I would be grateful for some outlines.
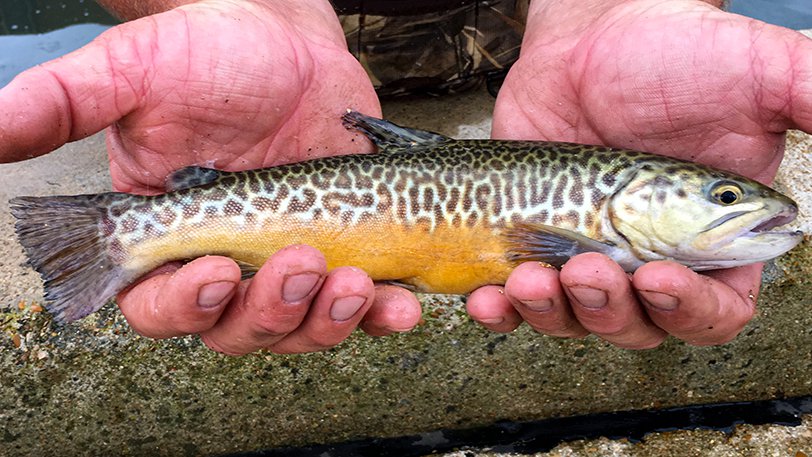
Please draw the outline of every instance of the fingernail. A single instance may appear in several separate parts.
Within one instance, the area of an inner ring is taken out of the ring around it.
[[[533,311],[539,312],[546,311],[552,309],[552,301],[548,299],[541,299],[539,300],[519,300],[524,306]]]
[[[493,325],[500,324],[504,322],[504,318],[500,317],[496,317],[492,318],[480,319],[477,321],[483,324],[488,324]]]
[[[301,301],[311,293],[318,283],[321,277],[321,275],[317,273],[301,273],[295,275],[287,276],[283,282],[282,293],[283,300],[288,303],[295,303]]]
[[[228,281],[220,281],[218,282],[210,283],[200,288],[197,299],[198,306],[205,308],[213,308],[222,305],[224,302],[234,290],[236,286],[235,283]]]
[[[596,309],[605,306],[608,300],[608,296],[603,290],[582,286],[575,287],[569,287],[569,291],[583,307]]]
[[[664,293],[652,291],[638,291],[639,295],[646,305],[650,306],[656,309],[671,311],[677,308],[679,304],[679,300],[675,297]]]
[[[366,298],[361,296],[351,296],[347,297],[343,297],[335,299],[332,304],[330,311],[330,318],[339,322],[348,320],[356,314],[364,304],[366,302]]]

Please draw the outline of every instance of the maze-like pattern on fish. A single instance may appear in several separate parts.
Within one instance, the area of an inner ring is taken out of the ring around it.
[[[623,184],[625,177],[637,169],[633,162],[658,160],[654,156],[628,151],[617,152],[606,148],[559,143],[532,143],[492,141],[487,144],[474,140],[447,141],[439,147],[421,148],[406,152],[332,157],[271,168],[239,172],[224,172],[212,183],[155,197],[143,197],[108,194],[100,198],[110,198],[108,213],[103,219],[103,231],[115,234],[119,242],[129,244],[170,232],[217,221],[227,221],[230,227],[238,229],[262,226],[286,216],[308,224],[328,221],[351,225],[376,220],[419,227],[430,232],[442,225],[457,227],[484,224],[499,228],[521,220],[549,224],[583,233],[600,240],[600,207],[603,200]]]

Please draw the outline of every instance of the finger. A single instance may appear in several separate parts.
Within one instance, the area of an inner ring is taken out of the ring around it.
[[[760,30],[752,32],[758,36],[748,48],[751,55],[754,88],[757,102],[764,113],[764,126],[772,131],[781,132],[789,128],[797,128],[812,134],[812,40],[798,32],[781,27],[761,23],[757,21],[752,21]]]
[[[331,271],[314,301],[305,319],[299,327],[270,348],[275,353],[297,353],[321,351],[334,346],[346,339],[358,325],[374,300],[375,288],[373,282],[366,273],[359,269],[350,267],[340,267]]]
[[[492,331],[503,333],[510,332],[516,329],[522,323],[522,318],[505,295],[504,288],[499,286],[483,286],[471,293],[466,302],[466,309],[470,316],[476,321],[488,329]]]
[[[650,317],[657,325],[676,337],[694,345],[710,345],[721,344],[733,339],[753,316],[755,311],[754,301],[746,297],[752,295],[754,299],[757,292],[761,269],[761,265],[751,265],[716,273],[742,287],[746,295],[743,297],[732,288],[720,280],[704,275],[698,274],[683,266],[672,262],[653,262],[643,266],[634,273],[633,283]]]
[[[544,266],[536,262],[526,262],[517,267],[511,274],[506,283],[505,290],[507,297],[524,320],[537,331],[544,334],[561,337],[583,337],[589,333],[577,320],[565,295],[559,279],[559,274],[556,269]]]
[[[627,275],[617,264],[605,255],[596,253],[588,253],[575,256],[563,266],[560,275],[561,282],[572,306],[573,311],[583,327],[602,338],[620,347],[632,349],[642,349],[655,347],[661,343],[667,335],[650,320],[636,298]]]
[[[197,259],[182,267],[172,266],[168,267],[168,271],[158,272],[119,294],[117,299],[120,309],[129,323],[137,333],[152,338],[165,338],[201,332],[210,328],[216,323],[227,304],[234,295],[240,280],[239,267],[231,260],[224,257],[210,256]]]
[[[216,351],[232,355],[247,354],[272,345],[300,326],[310,307],[311,303],[326,275],[326,261],[321,253],[312,247],[301,245],[293,245],[280,250],[270,257],[251,280],[243,282],[238,294],[216,325],[205,332],[201,333],[201,337],[205,344]]]
[[[66,142],[84,138],[101,130],[135,108],[139,98],[138,92],[145,78],[141,59],[149,59],[149,47],[137,45],[137,37],[148,36],[143,29],[144,23],[138,25],[124,24],[107,31],[81,49],[23,72],[0,91],[0,139],[0,163],[26,159],[46,153],[57,148]],[[127,30],[138,31],[128,37]]]
[[[421,306],[415,295],[401,287],[385,285],[375,287],[373,303],[362,319],[360,326],[370,336],[383,336],[393,333],[411,331],[418,323],[421,316]]]

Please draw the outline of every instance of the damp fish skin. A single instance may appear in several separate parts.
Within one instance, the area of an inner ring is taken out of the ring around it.
[[[696,164],[634,151],[567,143],[488,140],[456,140],[434,133],[407,128],[350,111],[341,118],[347,127],[367,135],[379,148],[376,154],[339,156],[257,170],[229,172],[197,167],[181,168],[167,179],[167,194],[151,196],[110,193],[77,196],[17,197],[10,201],[19,240],[45,284],[46,306],[59,322],[73,321],[93,312],[142,275],[167,262],[218,254],[235,259],[248,272],[257,270],[275,251],[292,244],[308,244],[324,252],[329,268],[350,265],[364,269],[374,280],[407,284],[422,292],[464,294],[486,284],[503,284],[513,268],[523,261],[539,261],[558,267],[576,254],[593,251],[608,255],[630,272],[649,260],[673,260],[697,270],[725,268],[771,259],[789,250],[803,238],[801,232],[774,229],[796,218],[798,207],[790,198],[747,178]]]

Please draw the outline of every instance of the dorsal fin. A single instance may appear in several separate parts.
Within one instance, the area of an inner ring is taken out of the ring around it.
[[[367,136],[378,148],[380,152],[393,151],[401,151],[415,147],[437,144],[452,140],[445,136],[432,132],[402,127],[387,121],[369,116],[350,110],[341,117],[345,128],[357,130]]]
[[[217,170],[213,169],[196,166],[189,166],[172,172],[166,179],[165,184],[165,191],[170,192],[208,184],[214,181],[220,176],[221,172]]]

